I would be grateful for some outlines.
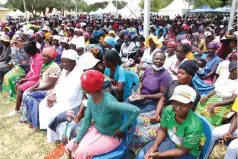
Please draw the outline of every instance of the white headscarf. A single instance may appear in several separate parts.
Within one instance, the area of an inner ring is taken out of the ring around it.
[[[79,56],[75,50],[70,49],[68,50],[64,50],[62,54],[62,57],[60,58],[66,58],[72,60],[78,61],[79,60]]]

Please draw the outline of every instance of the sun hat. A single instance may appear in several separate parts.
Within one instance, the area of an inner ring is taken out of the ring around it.
[[[53,40],[58,40],[60,42],[62,38],[62,37],[58,35],[54,35],[53,38]]]
[[[153,35],[149,35],[146,39],[144,43],[145,45],[145,46],[149,47],[149,43],[150,39],[152,39],[154,43],[155,43],[157,48],[161,48],[162,47],[162,43],[160,43],[158,37]]]
[[[6,35],[2,35],[4,36],[0,36],[0,40],[6,42],[10,42],[10,37]]]
[[[171,98],[170,99],[170,100],[174,100],[182,103],[187,104],[191,102],[194,102],[196,98],[196,91],[194,89],[187,85],[180,85],[176,87]]]
[[[65,37],[63,37],[60,42],[60,43],[64,43],[68,44],[69,40],[69,38]]]
[[[96,59],[93,55],[92,53],[88,52],[85,53],[81,55],[78,64],[79,62],[79,67],[83,69],[83,70],[87,70],[92,68],[96,66],[96,64],[101,60]]]
[[[104,76],[101,72],[93,70],[89,70],[85,72],[84,72],[81,77],[81,83],[83,87],[86,91],[96,92],[102,90],[102,88],[104,80]]]

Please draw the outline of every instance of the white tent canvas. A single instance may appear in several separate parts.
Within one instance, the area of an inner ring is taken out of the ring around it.
[[[171,18],[174,18],[176,14],[177,15],[181,15],[181,16],[187,12],[189,10],[187,9],[192,9],[193,7],[194,6],[189,6],[189,3],[184,0],[173,0],[173,2],[166,7],[162,9],[159,10],[159,15],[167,15]]]
[[[116,12],[116,8],[111,1],[110,1],[107,6],[107,7],[102,10],[102,13],[115,13]]]
[[[136,18],[140,17],[142,9],[138,4],[133,1],[130,1],[125,7],[118,11],[119,13],[120,14],[121,14],[123,18]]]
[[[21,12],[18,8],[15,13],[16,16],[25,16],[23,12]]]

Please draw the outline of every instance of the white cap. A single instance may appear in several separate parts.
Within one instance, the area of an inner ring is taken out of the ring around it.
[[[174,100],[182,103],[187,104],[191,102],[194,102],[196,98],[196,91],[194,89],[187,85],[180,85],[176,87],[171,98],[170,99],[170,100]]]
[[[71,60],[75,60],[75,61],[79,59],[79,56],[75,50],[70,49],[68,50],[64,50],[62,54],[62,57],[60,58],[66,58]]]
[[[80,68],[84,70],[87,70],[92,68],[101,60],[96,59],[93,55],[92,53],[88,52],[85,53],[81,55],[78,63]]]
[[[57,35],[54,35],[53,38],[53,40],[58,40],[60,43],[61,39],[61,36]]]
[[[68,45],[69,39],[70,38],[64,37],[63,37],[60,42],[65,43],[67,43]]]
[[[204,36],[205,38],[209,36],[212,36],[212,33],[208,31],[207,30],[204,34]]]
[[[50,28],[47,26],[45,26],[41,29],[43,30],[50,31]]]

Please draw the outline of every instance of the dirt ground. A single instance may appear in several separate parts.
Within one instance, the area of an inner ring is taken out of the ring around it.
[[[0,140],[0,159],[43,159],[45,155],[55,147],[55,144],[48,144],[46,141],[46,133],[47,132],[43,131],[37,133],[33,133],[31,129],[29,129],[27,124],[23,124],[18,121],[20,117],[20,115],[10,118],[6,118],[6,114],[12,110],[14,106],[14,103],[8,101],[0,96],[0,135],[1,133]],[[210,159],[223,159],[224,157],[225,150],[226,148],[222,145],[220,144],[215,147],[210,157]],[[134,157],[133,158],[131,154],[131,159],[135,158]]]

